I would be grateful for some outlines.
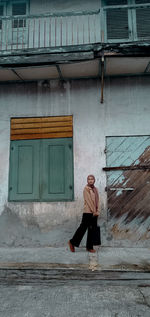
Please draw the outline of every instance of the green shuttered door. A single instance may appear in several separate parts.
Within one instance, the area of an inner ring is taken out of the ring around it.
[[[32,140],[12,141],[11,144],[10,169],[10,175],[9,198],[12,201],[34,201],[65,201],[73,199],[73,165],[72,142],[72,138],[52,139]]]
[[[29,140],[29,141],[25,140],[23,141],[15,141],[11,142],[10,153],[10,174],[9,197],[10,200],[37,200],[39,197],[39,167],[40,167],[39,163],[40,144],[38,140],[33,140],[35,141]]]
[[[72,138],[66,138],[64,139],[56,139],[44,140],[43,146],[42,157],[43,164],[42,179],[43,177],[42,184],[42,191],[41,189],[43,199],[45,200],[47,199],[52,201],[67,200],[73,200],[73,166],[72,161],[73,163],[72,150]]]

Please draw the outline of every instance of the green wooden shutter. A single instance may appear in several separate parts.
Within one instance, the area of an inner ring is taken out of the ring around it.
[[[111,9],[107,9],[106,12],[106,19],[107,35],[107,39],[110,40],[125,40],[129,39],[129,35],[128,20],[128,9],[117,9],[113,8]]]
[[[137,37],[140,38],[149,38],[150,36],[150,7],[145,7],[147,8],[137,8],[136,11],[136,19],[137,33]]]
[[[40,140],[24,140],[22,141],[11,141],[10,154],[10,171],[9,194],[9,201],[38,200],[39,198],[39,160]]]
[[[46,200],[53,201],[67,201],[73,199],[73,166],[72,143],[72,138],[63,138],[61,139],[52,139],[42,140],[43,145],[42,148],[42,159],[41,157],[42,165],[42,169],[41,173],[42,177],[41,188],[41,200],[46,201]]]
[[[0,16],[3,16],[4,14],[4,5],[0,5]],[[0,20],[0,31],[2,28],[2,20]]]

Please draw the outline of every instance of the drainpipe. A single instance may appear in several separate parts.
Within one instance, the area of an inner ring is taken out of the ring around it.
[[[101,103],[103,103],[104,99],[104,55],[102,55],[101,60]]]

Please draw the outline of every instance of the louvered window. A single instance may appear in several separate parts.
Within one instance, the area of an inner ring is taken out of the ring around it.
[[[149,6],[149,7],[141,7],[136,9],[136,19],[137,33],[137,37],[140,38],[148,38],[150,37],[150,5]],[[135,3],[136,4],[141,4],[150,3],[150,1],[146,0],[140,1],[142,0],[136,0]]]
[[[110,40],[125,40],[129,38],[128,23],[128,9],[124,8],[117,8],[114,7],[110,8],[106,8],[106,21],[107,35],[107,39]],[[117,2],[114,0],[106,0],[105,3],[106,6],[125,5],[127,5],[127,0],[118,0]]]
[[[108,9],[107,12],[107,39],[111,40],[116,39],[128,39],[129,35],[128,28],[128,10],[126,9]]]

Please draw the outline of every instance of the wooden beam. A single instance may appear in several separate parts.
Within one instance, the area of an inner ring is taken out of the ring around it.
[[[52,52],[48,54],[42,53],[40,55],[40,60],[39,57],[38,50],[37,48],[33,55],[30,51],[30,55],[27,55],[25,52],[24,55],[20,54],[15,56],[11,55],[5,56],[0,56],[0,65],[11,65],[22,64],[22,65],[31,63],[32,65],[36,64],[49,63],[53,63],[65,61],[65,62],[70,61],[90,60],[94,59],[94,53],[92,52],[72,52],[68,53],[66,52],[62,53],[58,53],[59,49],[56,54],[53,54]]]
[[[15,123],[17,124],[13,123],[11,124],[11,128],[14,129],[25,129],[29,128],[29,129],[34,127],[35,128],[39,128],[39,126],[42,128],[54,127],[58,127],[59,124],[59,127],[64,127],[68,126],[72,127],[72,121],[67,121],[63,122],[43,122],[37,123],[39,122],[35,123],[35,121],[33,126],[33,123],[24,123],[26,124]]]
[[[103,170],[106,171],[110,171],[115,170],[113,171],[118,170],[150,170],[150,165],[137,165],[133,166],[125,166],[109,167],[104,167]]]
[[[53,117],[32,117],[16,118],[12,118],[11,120],[11,124],[16,123],[16,124],[19,123],[26,123],[37,122],[41,123],[46,122],[66,122],[71,121],[72,123],[72,116],[55,116]]]
[[[20,135],[31,134],[29,133],[34,134],[40,134],[38,133],[42,134],[46,133],[61,132],[72,132],[72,126],[70,127],[57,127],[53,128],[55,127],[49,128],[51,127],[47,128],[37,128],[27,129],[29,128],[25,129],[12,129],[11,132],[11,136],[16,135]]]
[[[50,138],[66,138],[74,136],[72,132],[62,132],[60,133],[47,133],[35,134],[31,134],[17,135],[19,136],[13,135],[11,136],[11,140],[18,140],[35,139],[41,139],[45,138],[43,139]]]

